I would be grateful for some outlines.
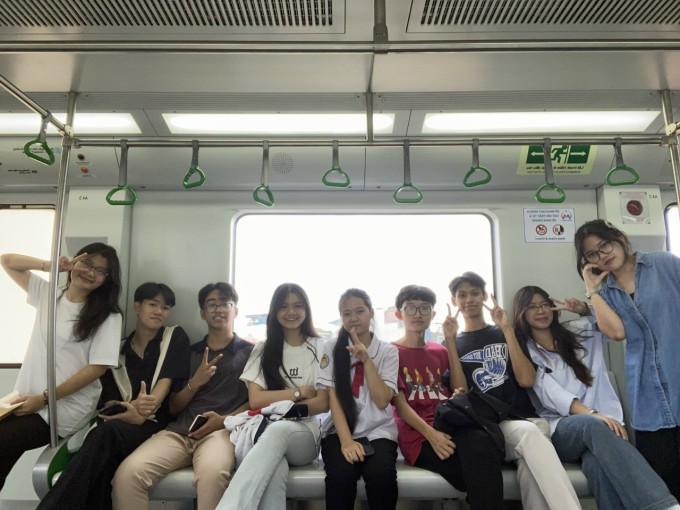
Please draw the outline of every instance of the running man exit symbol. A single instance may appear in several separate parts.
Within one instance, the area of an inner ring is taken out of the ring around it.
[[[586,164],[590,153],[590,146],[586,145],[553,145],[551,152],[551,160],[556,163],[571,164]],[[539,145],[530,145],[527,153],[526,164],[543,164],[543,146]]]

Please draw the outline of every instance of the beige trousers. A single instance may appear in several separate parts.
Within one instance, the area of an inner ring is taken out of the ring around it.
[[[520,488],[523,506],[524,510],[572,510],[581,508],[577,495],[549,438],[550,429],[546,420],[538,418],[531,418],[527,420],[505,420],[499,424],[505,438],[506,461],[517,461],[517,475]]]
[[[235,467],[234,447],[226,430],[222,428],[197,441],[176,433],[164,430],[154,435],[140,446],[120,465],[114,477],[112,494],[114,510],[149,510],[148,490],[160,479],[172,471],[193,465],[194,471],[194,485],[197,489],[198,501],[197,510],[214,510],[219,502],[229,483]]]

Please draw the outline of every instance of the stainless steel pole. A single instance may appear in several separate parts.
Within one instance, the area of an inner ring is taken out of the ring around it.
[[[48,397],[49,405],[50,443],[52,448],[57,447],[58,437],[57,431],[56,380],[55,352],[56,314],[56,303],[58,290],[59,264],[62,243],[65,208],[66,186],[71,147],[71,141],[70,136],[65,136],[62,141],[62,150],[60,170],[58,178],[57,195],[57,200],[53,228],[53,235],[51,251],[50,288],[48,315],[47,370]],[[72,130],[66,128],[72,126],[76,105],[77,93],[71,91],[68,97],[67,118],[64,128],[65,133]]]
[[[677,136],[674,137],[675,144],[671,143],[668,144],[675,187],[676,201],[680,205],[680,157],[677,144],[679,141]],[[670,91],[667,89],[661,91],[662,107],[665,125],[667,126],[673,123],[673,110],[671,102]]]

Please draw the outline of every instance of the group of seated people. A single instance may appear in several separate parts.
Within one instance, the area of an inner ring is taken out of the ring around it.
[[[165,326],[176,296],[163,283],[144,283],[134,293],[135,330],[120,343],[120,266],[114,249],[99,242],[82,248],[72,260],[62,256],[58,269],[68,272],[67,286],[57,301],[56,359],[58,435],[66,438],[87,423],[97,405],[109,404],[77,453],[37,509],[149,509],[149,489],[171,471],[193,465],[198,509],[285,509],[288,467],[309,464],[321,455],[325,469],[326,509],[354,509],[358,479],[363,478],[371,509],[394,509],[399,498],[396,465],[399,449],[406,463],[438,473],[466,496],[472,510],[504,509],[502,464],[516,462],[523,507],[530,510],[581,508],[561,462],[580,462],[599,509],[680,509],[680,402],[677,382],[670,381],[667,363],[678,362],[679,344],[673,343],[660,300],[653,319],[645,307],[653,292],[646,288],[665,274],[668,299],[680,292],[680,260],[669,254],[633,253],[625,234],[606,222],[595,220],[582,226],[576,236],[578,267],[592,305],[575,298],[557,299],[538,286],[524,286],[515,294],[512,318],[486,290],[486,282],[474,272],[465,272],[450,281],[451,303],[442,324],[442,344],[424,339],[435,314],[436,295],[431,289],[413,284],[400,289],[396,297],[396,317],[403,322],[403,336],[392,344],[379,340],[372,329],[374,310],[367,292],[352,287],[339,296],[342,325],[336,338],[325,342],[315,331],[309,299],[301,286],[286,282],[275,289],[267,316],[266,341],[253,345],[234,333],[239,297],[232,284],[210,283],[199,290],[198,305],[209,332],[194,345],[180,326]],[[2,255],[2,267],[28,294],[28,302],[37,308],[36,324],[16,386],[22,405],[0,424],[0,488],[22,452],[49,443],[46,354],[48,283],[30,272],[48,267],[49,262],[22,255]],[[622,409],[608,376],[602,348],[608,339],[628,339],[627,366],[646,375],[629,382],[637,448],[628,441]],[[439,418],[440,407],[451,399],[475,394],[504,403],[505,409],[491,428],[480,425],[452,426]],[[621,312],[632,299],[649,330]],[[562,326],[558,319],[562,309],[582,316]],[[284,417],[291,408],[302,410],[293,420]],[[651,399],[650,384],[664,390]],[[494,323],[486,324],[485,308]],[[654,336],[651,348],[645,335]]]

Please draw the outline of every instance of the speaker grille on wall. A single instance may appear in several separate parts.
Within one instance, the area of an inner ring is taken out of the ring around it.
[[[271,167],[275,172],[282,174],[286,174],[290,173],[293,169],[294,165],[294,161],[290,154],[283,152],[278,152],[274,154],[270,161]]]

